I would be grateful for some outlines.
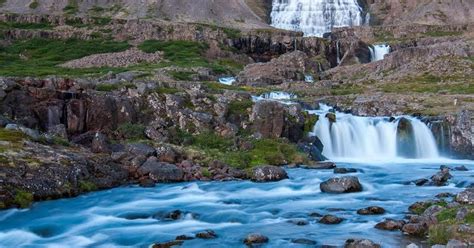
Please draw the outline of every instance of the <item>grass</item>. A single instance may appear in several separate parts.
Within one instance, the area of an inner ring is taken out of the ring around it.
[[[3,29],[26,29],[30,30],[43,29],[51,29],[53,26],[50,24],[46,22],[34,23],[14,22],[0,22],[0,30]]]
[[[231,39],[236,39],[241,37],[241,31],[237,29],[229,28],[224,27],[223,29],[222,27],[222,31],[226,34],[226,36]]]
[[[97,190],[98,188],[94,183],[87,181],[80,181],[79,183],[79,187],[82,192],[89,192]]]
[[[462,32],[458,31],[429,31],[423,34],[426,36],[433,37],[456,36],[461,35],[462,35]]]
[[[68,0],[68,4],[63,8],[64,13],[67,14],[72,15],[76,14],[79,10],[79,4],[78,6],[77,0]]]
[[[247,114],[249,109],[252,108],[253,104],[253,101],[249,99],[245,99],[247,100],[240,100],[242,101],[236,100],[232,101],[229,103],[228,112],[229,115],[243,115]]]
[[[195,74],[194,72],[182,71],[170,71],[169,73],[172,78],[179,81],[192,81],[193,77]]]
[[[474,83],[471,78],[464,76],[455,76],[457,75],[443,76],[444,77],[428,74],[424,74],[416,77],[411,77],[406,79],[401,82],[397,83],[392,83],[386,84],[381,86],[381,90],[387,93],[404,93],[408,92],[423,93],[436,93],[459,94],[474,94]]]
[[[182,67],[207,66],[208,62],[204,59],[203,54],[208,48],[208,44],[190,41],[168,41],[148,40],[139,45],[139,49],[147,53],[154,53],[158,51],[164,52],[165,59],[169,60],[174,65]]]
[[[333,95],[343,95],[360,94],[364,92],[364,87],[354,84],[348,84],[346,85],[337,85],[331,88],[330,90],[330,94]]]
[[[7,46],[0,46],[0,75],[7,76],[36,76],[59,75],[80,75],[92,73],[106,73],[110,71],[121,71],[117,69],[105,68],[81,69],[70,69],[57,66],[67,61],[84,57],[92,54],[124,51],[130,47],[127,42],[120,42],[101,40],[97,39],[93,40],[83,40],[73,39],[63,40],[41,39],[31,39],[29,40],[17,41],[11,45]]]
[[[137,124],[127,123],[125,124],[121,124],[117,129],[117,130],[122,137],[128,140],[140,140],[145,139],[145,126],[140,124]]]
[[[95,89],[98,91],[106,92],[110,92],[124,88],[129,89],[136,88],[136,85],[132,83],[126,82],[124,83],[117,83],[113,84],[107,83],[103,83],[97,84]]]
[[[0,128],[0,141],[5,141],[13,143],[17,143],[20,142],[26,138],[27,138],[27,136],[21,132],[19,131],[10,130],[2,128]]]
[[[428,242],[432,245],[437,244],[446,244],[449,240],[454,239],[468,241],[470,236],[463,233],[457,231],[459,225],[463,224],[474,225],[474,206],[465,205],[452,208],[448,208],[444,209],[437,214],[436,217],[438,221],[438,224],[430,226],[428,234],[429,238]],[[457,212],[462,208],[467,208],[467,214],[465,218],[461,220],[456,219]]]
[[[21,208],[28,208],[32,203],[34,199],[32,194],[28,192],[21,190],[17,190],[16,194],[13,201],[14,204]]]
[[[159,94],[175,94],[179,92],[181,92],[181,90],[175,88],[159,87],[154,90],[154,91]]]

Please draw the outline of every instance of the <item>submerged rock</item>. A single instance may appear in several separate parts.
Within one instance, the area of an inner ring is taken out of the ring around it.
[[[357,171],[357,169],[351,168],[334,168],[334,173],[337,174],[341,174],[356,173]]]
[[[203,239],[213,239],[217,238],[217,234],[212,230],[205,230],[207,231],[200,232],[196,234],[196,238]]]
[[[364,215],[377,215],[384,214],[386,210],[381,207],[375,206],[371,206],[366,208],[360,209],[357,212],[357,214]]]
[[[320,188],[322,192],[331,193],[345,193],[358,192],[362,191],[362,186],[359,181],[357,177],[351,176],[345,176],[347,177],[336,178],[332,178],[320,184]]]
[[[151,246],[153,248],[171,248],[173,247],[180,246],[185,242],[181,240],[174,240],[172,241],[171,241],[163,243],[156,243]]]
[[[378,244],[377,244],[370,240],[366,239],[349,239],[345,241],[344,248],[379,248],[382,247]]]
[[[336,168],[336,164],[332,162],[318,162],[316,163],[304,165],[299,166],[302,168],[309,169],[332,169]]]
[[[310,223],[307,220],[303,219],[294,219],[287,222],[300,226],[308,225]]]
[[[253,233],[248,235],[247,236],[244,240],[243,243],[247,245],[258,244],[266,243],[269,241],[268,237],[265,236],[261,234],[257,233]]]
[[[276,166],[266,165],[264,166],[260,166],[253,168],[252,172],[251,173],[251,180],[257,182],[261,182],[278,181],[289,178],[286,172],[283,168]]]
[[[317,244],[317,242],[312,240],[303,238],[298,238],[300,239],[294,239],[290,242],[297,244],[303,245],[312,246]]]
[[[342,222],[343,220],[343,219],[333,215],[325,215],[320,219],[319,223],[326,224],[338,224]]]

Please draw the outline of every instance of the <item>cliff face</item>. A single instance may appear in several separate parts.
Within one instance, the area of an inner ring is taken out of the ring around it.
[[[254,13],[244,0],[196,0],[192,1],[184,0],[146,0],[142,1],[128,0],[45,0],[38,1],[23,0],[8,0],[0,5],[0,12],[7,12],[23,14],[64,14],[82,16],[89,16],[112,17],[129,19],[146,18],[154,18],[172,21],[191,22],[199,22],[210,23],[222,26],[230,26],[256,28],[263,28],[267,27],[264,20],[261,17]],[[255,9],[261,9],[260,1],[250,1]],[[259,13],[264,17],[265,11]]]
[[[440,25],[445,24],[464,24],[474,22],[474,1],[454,0],[417,0],[413,1],[399,0],[366,0],[366,7],[368,7],[371,16],[371,25],[392,25],[413,23],[420,24]]]

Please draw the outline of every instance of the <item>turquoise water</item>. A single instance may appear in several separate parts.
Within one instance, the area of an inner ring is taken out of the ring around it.
[[[0,212],[0,247],[147,247],[153,243],[173,240],[177,235],[193,235],[202,230],[213,229],[219,237],[213,240],[191,240],[184,243],[183,247],[242,247],[242,240],[248,233],[259,232],[269,237],[270,241],[265,247],[305,247],[292,243],[292,240],[302,238],[314,240],[320,245],[342,245],[347,238],[368,238],[380,243],[385,247],[397,247],[408,242],[400,232],[381,231],[373,228],[376,223],[386,218],[403,218],[409,205],[416,201],[428,199],[441,192],[458,192],[474,181],[474,162],[460,161],[448,163],[449,166],[464,164],[471,170],[466,172],[452,171],[454,177],[446,187],[417,187],[406,182],[424,177],[428,178],[439,170],[440,163],[418,161],[380,164],[348,163],[338,163],[339,167],[357,168],[359,172],[351,175],[358,176],[364,188],[364,192],[338,195],[321,193],[319,187],[320,182],[334,176],[332,170],[320,170],[287,169],[290,179],[278,182],[258,184],[246,181],[232,182],[194,182],[175,184],[162,184],[150,189],[133,186],[92,193],[74,198],[37,203],[29,210],[9,210]],[[318,219],[309,217],[312,212],[335,215],[346,219],[341,224],[335,225],[318,224]],[[359,216],[355,210],[372,205],[384,207],[388,212],[381,216]],[[180,219],[172,221],[157,217],[175,210],[181,210],[184,214]],[[302,219],[309,221],[308,225],[298,226],[288,221]]]

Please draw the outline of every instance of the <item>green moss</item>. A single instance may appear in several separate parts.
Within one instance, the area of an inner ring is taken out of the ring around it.
[[[434,225],[429,228],[428,237],[428,241],[431,245],[440,244],[444,245],[448,242],[451,235],[446,225]]]
[[[4,129],[5,128],[0,128],[0,139],[1,141],[5,141],[15,143],[21,142],[23,140],[27,138],[27,136],[23,133],[19,131]]]
[[[319,116],[317,115],[311,114],[307,114],[309,113],[305,112],[305,116],[304,131],[306,133],[312,132],[313,129],[315,125],[319,118]]]
[[[34,9],[38,8],[39,6],[39,4],[37,0],[33,0],[29,5],[29,8]]]
[[[32,203],[34,199],[32,194],[28,192],[21,190],[17,190],[17,191],[14,198],[13,203],[21,208],[28,208]]]
[[[81,75],[89,73],[106,73],[110,71],[121,71],[117,69],[105,68],[79,69],[70,69],[57,66],[68,61],[84,57],[89,55],[101,53],[118,52],[123,51],[129,48],[128,42],[119,42],[96,39],[92,40],[80,40],[74,39],[62,40],[40,39],[31,39],[29,40],[17,41],[10,45],[4,46],[0,46],[0,74],[4,76],[36,76],[59,75]]]
[[[248,114],[249,109],[252,108],[253,104],[253,101],[249,99],[244,99],[246,100],[236,100],[232,101],[229,103],[228,112],[229,115],[243,115]]]
[[[208,169],[209,168],[201,168],[201,172],[204,177],[211,178],[212,176],[212,175]]]
[[[140,124],[137,124],[128,123],[119,125],[117,130],[122,137],[129,140],[141,140],[146,138],[145,135],[145,126]]]
[[[88,192],[95,191],[99,188],[93,183],[88,181],[80,181],[79,183],[79,187],[82,192]]]
[[[175,94],[179,92],[181,92],[181,90],[175,88],[159,87],[154,90],[154,91],[159,94]]]
[[[77,0],[68,0],[68,4],[63,8],[64,13],[67,14],[73,15],[77,13],[79,10],[79,6],[77,2]]]
[[[241,31],[237,29],[229,28],[222,28],[223,32],[225,33],[228,38],[232,39],[236,39],[241,37]]]
[[[4,2],[5,4],[7,0],[0,0],[0,6],[1,8],[4,4]]]

